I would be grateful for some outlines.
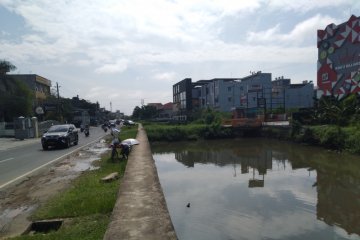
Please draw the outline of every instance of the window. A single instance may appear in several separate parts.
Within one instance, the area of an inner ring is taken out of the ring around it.
[[[228,97],[228,102],[232,102],[232,97]]]
[[[231,87],[228,87],[228,91],[230,92],[231,91]]]

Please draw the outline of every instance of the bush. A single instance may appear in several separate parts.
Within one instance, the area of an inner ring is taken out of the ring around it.
[[[325,126],[320,126],[312,127],[315,140],[320,144],[328,148],[337,149],[343,149],[345,144],[346,135],[342,129],[338,126],[330,125],[323,125]]]
[[[200,138],[209,139],[222,138],[226,138],[233,137],[233,131],[227,128],[223,128],[217,124],[208,125],[200,124],[193,124],[173,126],[171,125],[156,125],[152,124],[145,127],[149,141],[173,141],[192,140],[196,140]]]
[[[359,154],[360,154],[360,129],[358,128],[350,127],[352,128],[348,128],[345,130],[346,132],[347,137],[345,143],[345,149],[352,153]]]

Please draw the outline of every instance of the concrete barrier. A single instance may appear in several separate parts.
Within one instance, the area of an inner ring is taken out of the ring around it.
[[[166,203],[157,173],[156,167],[152,155],[149,142],[146,133],[140,123],[138,130],[137,139],[141,144],[133,146],[132,152],[129,156],[127,165],[124,176],[121,182],[116,203],[112,213],[111,219],[106,232],[104,236],[104,240],[126,239],[145,239],[150,240],[177,239],[177,237],[168,211]]]

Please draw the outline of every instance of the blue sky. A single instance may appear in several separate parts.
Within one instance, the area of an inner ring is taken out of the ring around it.
[[[316,43],[318,29],[324,29],[330,23],[340,24],[348,20],[352,13],[359,17],[360,9],[360,1],[354,0],[214,0],[58,0],[0,0],[0,58],[12,62],[18,69],[11,73],[29,74],[37,74],[51,80],[54,87],[58,81],[60,87],[60,94],[64,97],[71,97],[75,96],[95,102],[109,110],[112,101],[112,109],[131,114],[135,106],[140,106],[142,98],[145,104],[156,102],[166,103],[172,101],[172,85],[189,76],[193,81],[225,77],[245,77],[252,71],[271,72],[273,78],[283,76],[291,79],[293,84],[312,79],[316,83],[317,50]]]

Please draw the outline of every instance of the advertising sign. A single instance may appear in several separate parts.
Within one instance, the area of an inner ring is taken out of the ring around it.
[[[318,61],[317,84],[321,95],[332,95],[342,97],[351,93],[360,93],[360,18],[352,15],[348,21],[339,25],[331,24],[326,27],[325,30],[318,30],[317,36],[318,40],[317,44],[318,50]]]

